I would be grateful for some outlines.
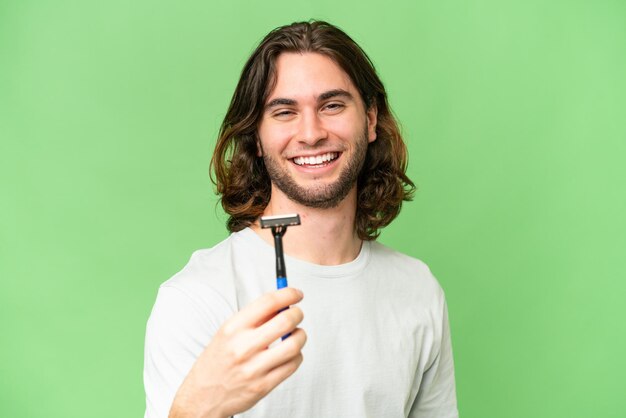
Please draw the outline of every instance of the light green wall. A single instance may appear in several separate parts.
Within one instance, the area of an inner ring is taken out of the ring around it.
[[[551,418],[626,417],[626,307],[626,192],[626,4],[622,1],[499,1],[495,0],[366,2],[321,0],[288,2],[218,1],[50,1],[4,0],[0,10],[0,417],[137,417],[143,414],[142,357],[144,327],[159,284],[183,266],[194,249],[213,245],[227,235],[207,174],[214,139],[245,58],[270,28],[296,20],[321,17],[341,26],[368,51],[387,85],[392,106],[402,122],[410,150],[410,174],[419,187],[415,202],[406,204],[399,219],[382,234],[381,241],[428,262],[446,290],[451,316],[461,415],[466,418]]]

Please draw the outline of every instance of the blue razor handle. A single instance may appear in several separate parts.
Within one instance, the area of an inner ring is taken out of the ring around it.
[[[277,289],[281,289],[287,287],[288,287],[287,277],[282,277],[278,276],[276,280],[277,285]]]
[[[282,277],[278,276],[276,280],[277,280],[277,289],[281,289],[287,287],[288,287],[287,277]],[[281,340],[285,340],[287,338],[292,334],[288,333],[281,337]],[[279,313],[287,309],[289,308],[284,308],[279,311]]]

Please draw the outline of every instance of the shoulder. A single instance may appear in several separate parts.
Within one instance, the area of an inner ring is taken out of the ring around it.
[[[385,276],[389,281],[394,283],[400,288],[417,293],[422,299],[444,303],[444,293],[440,284],[431,271],[427,264],[421,260],[410,256],[395,250],[377,241],[371,242],[371,256],[370,267],[374,270],[384,272]]]
[[[415,273],[429,276],[433,276],[427,264],[420,260],[395,250],[377,241],[373,241],[371,244],[371,251],[373,260],[390,264],[390,266],[401,268],[405,268]]]
[[[233,250],[233,235],[231,235],[211,248],[201,249],[194,251],[186,265],[180,271],[162,285],[183,286],[188,285],[192,282],[197,281],[202,281],[208,279],[207,274],[226,270],[228,266],[227,260],[230,256]]]
[[[227,238],[211,248],[197,250],[193,252],[188,262],[181,270],[160,286],[157,300],[168,301],[170,306],[175,309],[182,308],[195,311],[203,316],[216,310],[228,312],[233,312],[237,310],[232,268],[233,240],[233,234]]]

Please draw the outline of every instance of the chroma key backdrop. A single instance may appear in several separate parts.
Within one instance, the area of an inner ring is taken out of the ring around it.
[[[409,175],[419,187],[413,202],[405,204],[399,218],[381,234],[380,241],[427,262],[445,290],[450,312],[460,414],[465,418],[626,418],[626,49],[626,2],[619,0],[586,0],[300,1],[145,1],[5,0],[0,3],[0,417],[139,417],[144,409],[142,378],[144,329],[159,285],[182,267],[195,249],[210,247],[226,237],[225,221],[207,172],[217,133],[245,59],[265,33],[276,26],[312,18],[328,20],[347,31],[370,55],[388,89],[391,106],[402,123],[410,152]]]

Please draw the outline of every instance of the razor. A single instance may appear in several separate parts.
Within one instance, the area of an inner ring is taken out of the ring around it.
[[[261,229],[271,228],[274,239],[276,259],[276,270],[277,290],[288,286],[284,258],[282,238],[285,234],[288,228],[286,227],[300,225],[300,218],[298,214],[290,214],[288,215],[266,216],[260,218]]]
[[[285,234],[289,226],[293,226],[300,225],[300,218],[298,214],[291,214],[287,215],[267,216],[260,218],[260,224],[262,229],[271,228],[274,239],[276,259],[276,279],[277,289],[281,289],[288,286],[284,256],[282,238]],[[291,334],[286,334],[280,339],[284,340]]]

